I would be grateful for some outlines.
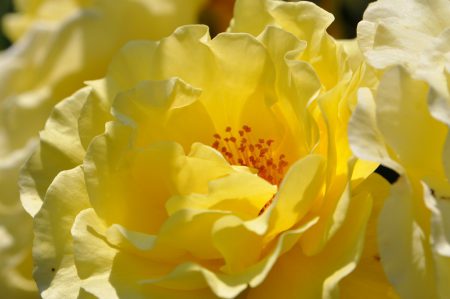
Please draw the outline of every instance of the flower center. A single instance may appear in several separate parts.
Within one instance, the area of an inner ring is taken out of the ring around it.
[[[223,156],[227,159],[230,164],[235,165],[247,166],[256,170],[259,176],[272,184],[279,186],[284,176],[285,169],[288,165],[284,154],[275,155],[272,146],[275,140],[259,138],[256,140],[252,140],[252,128],[245,124],[238,132],[238,135],[235,135],[231,127],[225,128],[226,136],[222,136],[219,134],[213,134],[214,140],[212,147],[221,152]],[[273,199],[270,199],[260,211],[258,215],[262,214],[271,203]]]

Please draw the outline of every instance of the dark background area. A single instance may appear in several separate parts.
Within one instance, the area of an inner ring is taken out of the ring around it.
[[[333,24],[329,27],[329,33],[336,38],[343,39],[347,39],[356,37],[356,27],[358,23],[362,18],[364,12],[369,3],[375,0],[310,0],[326,10],[330,12],[335,16],[335,20]],[[285,0],[287,1],[294,2],[298,0]]]
[[[3,15],[6,13],[11,12],[13,11],[13,7],[12,0],[0,0],[0,19],[3,19]],[[0,49],[4,49],[8,47],[10,44],[9,40],[6,38],[3,32],[3,28],[1,26],[0,31]]]

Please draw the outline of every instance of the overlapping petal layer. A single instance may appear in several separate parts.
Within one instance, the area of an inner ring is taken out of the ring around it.
[[[358,103],[350,127],[350,142],[356,155],[365,159],[379,162],[397,171],[401,176],[400,180],[395,184],[381,212],[378,227],[378,236],[383,266],[392,284],[403,298],[447,298],[450,293],[447,285],[450,256],[447,249],[449,242],[447,224],[450,218],[448,207],[450,190],[448,164],[449,158],[450,93],[448,76],[450,64],[449,20],[450,6],[447,1],[382,1],[370,5],[358,27],[358,40],[368,62],[380,71],[381,83],[376,91],[361,90]]]
[[[13,46],[0,54],[0,228],[12,241],[10,245],[5,244],[0,250],[1,261],[0,286],[3,291],[2,295],[11,298],[18,298],[22,296],[37,296],[35,287],[31,277],[32,266],[30,261],[32,236],[32,220],[23,210],[19,201],[19,193],[17,185],[19,170],[36,147],[38,134],[53,108],[59,101],[83,86],[85,80],[91,80],[103,76],[110,61],[117,50],[130,39],[158,39],[169,34],[179,25],[195,22],[203,1],[184,1],[172,0],[163,2],[151,0],[114,2],[98,0],[86,1],[70,0],[22,1],[15,1],[17,12],[4,18],[4,30],[14,42]],[[70,142],[64,131],[57,135],[41,136],[45,140],[59,138],[61,142]],[[43,160],[54,157],[44,155]],[[53,177],[41,179],[51,181]],[[50,149],[54,154],[58,149]],[[55,167],[52,161],[49,167]]]

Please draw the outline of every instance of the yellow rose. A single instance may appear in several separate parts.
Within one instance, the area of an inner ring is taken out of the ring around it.
[[[378,223],[378,235],[381,260],[385,271],[396,291],[404,298],[447,298],[450,293],[448,282],[450,278],[450,238],[448,226],[450,219],[450,142],[448,125],[432,117],[427,105],[427,98],[430,88],[426,82],[415,79],[402,67],[396,67],[385,72],[374,97],[368,88],[360,91],[358,104],[351,121],[349,135],[353,151],[361,158],[381,163],[397,171],[402,176],[393,186],[380,215]]]
[[[194,22],[198,11],[203,1],[188,1],[181,0],[159,1],[154,0],[124,1],[95,0],[89,1],[61,0],[31,1],[17,0],[16,5],[18,12],[4,18],[5,29],[15,42],[13,46],[0,54],[0,232],[6,241],[0,247],[0,287],[2,295],[8,298],[37,297],[35,284],[31,277],[32,265],[31,261],[32,219],[24,212],[19,200],[19,193],[17,185],[19,169],[35,148],[38,135],[55,104],[83,86],[85,80],[94,79],[104,76],[107,67],[114,53],[127,41],[133,39],[158,39],[169,34],[179,25]]]
[[[265,0],[243,0],[236,3],[235,18],[229,30],[211,40],[207,28],[201,25],[180,27],[170,36],[160,41],[138,41],[127,44],[114,59],[105,78],[92,82],[56,106],[41,135],[40,146],[26,165],[21,177],[21,194],[24,206],[34,219],[36,237],[33,250],[36,267],[34,275],[43,298],[76,298],[80,297],[119,298],[332,298],[339,296],[338,283],[355,269],[362,252],[367,222],[371,213],[372,203],[386,192],[387,184],[373,172],[374,166],[352,158],[347,138],[347,124],[358,86],[372,86],[373,80],[349,44],[344,47],[325,32],[333,17],[309,2],[288,3]],[[350,281],[340,287],[343,292],[356,296],[351,288],[353,281],[365,281],[364,277],[349,277]],[[379,294],[386,295],[389,289],[381,274]],[[378,263],[367,267],[381,269]]]
[[[381,163],[399,173],[401,178],[395,183],[381,212],[378,224],[378,236],[383,267],[391,283],[402,298],[448,298],[450,294],[449,282],[450,278],[450,140],[449,136],[450,114],[450,3],[446,1],[389,1],[381,0],[370,5],[358,27],[358,39],[368,63],[377,68],[382,79],[378,88],[374,92],[364,88],[360,91],[358,104],[351,122],[349,136],[353,151],[360,158]]]
[[[429,102],[431,112],[438,119],[445,123],[450,117],[450,94],[448,90],[450,69],[450,3],[446,0],[425,1],[415,0],[380,0],[370,4],[358,26],[358,42],[369,64],[375,68],[381,70],[397,65],[401,65],[411,73],[413,77],[425,81],[432,87]]]

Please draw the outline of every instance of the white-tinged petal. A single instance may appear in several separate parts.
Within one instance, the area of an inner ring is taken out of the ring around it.
[[[426,213],[426,209],[423,204],[422,199],[422,194],[414,193],[413,188],[417,188],[417,186],[412,186],[410,181],[406,177],[402,177],[393,186],[379,217],[378,228],[378,238],[381,260],[385,272],[389,280],[401,297],[414,299],[433,298],[437,298],[435,283],[435,275],[433,262],[433,258],[427,234],[427,220],[430,219],[421,213]]]
[[[384,138],[378,127],[376,116],[376,105],[371,91],[366,88],[361,88],[358,92],[358,102],[349,123],[349,140],[353,153],[359,158],[370,161],[374,161],[391,168],[400,173],[404,172],[403,171],[402,167],[390,157]]]

